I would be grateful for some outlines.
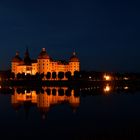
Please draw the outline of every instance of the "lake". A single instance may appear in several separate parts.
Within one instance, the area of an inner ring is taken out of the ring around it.
[[[140,138],[140,91],[130,87],[124,85],[117,87],[113,87],[107,84],[102,86],[77,88],[73,89],[68,87],[43,87],[39,88],[19,87],[11,87],[1,88],[0,93],[0,129],[1,133],[0,137],[20,139],[23,138],[29,139],[36,138],[50,139],[48,140],[56,139],[93,140],[107,140],[130,139],[134,140]]]

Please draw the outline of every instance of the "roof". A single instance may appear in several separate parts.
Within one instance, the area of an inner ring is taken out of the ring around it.
[[[37,60],[36,59],[32,59],[31,62],[32,63],[37,63]]]
[[[79,62],[79,58],[77,57],[75,52],[74,51],[72,56],[71,56],[69,61],[72,62]]]
[[[24,64],[27,65],[31,65],[31,60],[29,54],[28,48],[26,48],[26,50],[24,60]]]
[[[20,57],[18,51],[15,56],[15,57],[12,58],[12,62],[21,62],[22,60]]]
[[[49,55],[47,53],[45,48],[42,48],[42,50],[39,55],[38,58],[39,59],[50,59]]]
[[[68,65],[69,63],[67,61],[63,60],[59,60],[57,61],[58,65]]]

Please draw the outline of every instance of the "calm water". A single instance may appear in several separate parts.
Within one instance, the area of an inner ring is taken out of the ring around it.
[[[102,90],[98,87],[86,88],[76,90],[70,89],[66,87],[44,87],[40,90],[33,90],[31,91],[27,89],[17,88],[16,87],[12,88],[11,92],[1,92],[0,97],[0,129],[1,133],[0,137],[11,138],[18,138],[16,139],[25,138],[32,138],[55,139],[78,139],[82,140],[87,139],[103,139],[111,140],[118,139],[130,139],[134,140],[140,138],[140,92],[138,91],[132,92],[127,86],[123,87],[123,90],[111,90],[111,87],[105,86]]]

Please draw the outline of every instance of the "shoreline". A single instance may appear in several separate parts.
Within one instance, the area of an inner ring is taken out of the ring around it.
[[[60,86],[77,87],[84,87],[95,86],[99,86],[107,84],[116,86],[116,85],[120,86],[118,85],[128,85],[128,86],[130,85],[136,87],[134,86],[140,87],[140,80],[130,80],[124,81],[126,80],[121,80],[105,81],[94,81],[78,80],[61,80],[55,81],[57,80],[3,80],[5,81],[0,81],[0,85],[3,86],[30,86],[28,87],[37,86],[37,87],[44,86]]]

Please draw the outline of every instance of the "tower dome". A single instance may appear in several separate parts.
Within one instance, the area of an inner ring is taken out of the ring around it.
[[[72,56],[71,56],[69,61],[72,62],[79,62],[79,58],[77,57],[75,52],[74,51]]]
[[[42,50],[39,55],[38,58],[39,59],[50,59],[49,55],[47,53],[45,48],[42,48]]]
[[[12,62],[21,62],[22,60],[20,57],[18,52],[17,51],[15,57],[12,58]]]

